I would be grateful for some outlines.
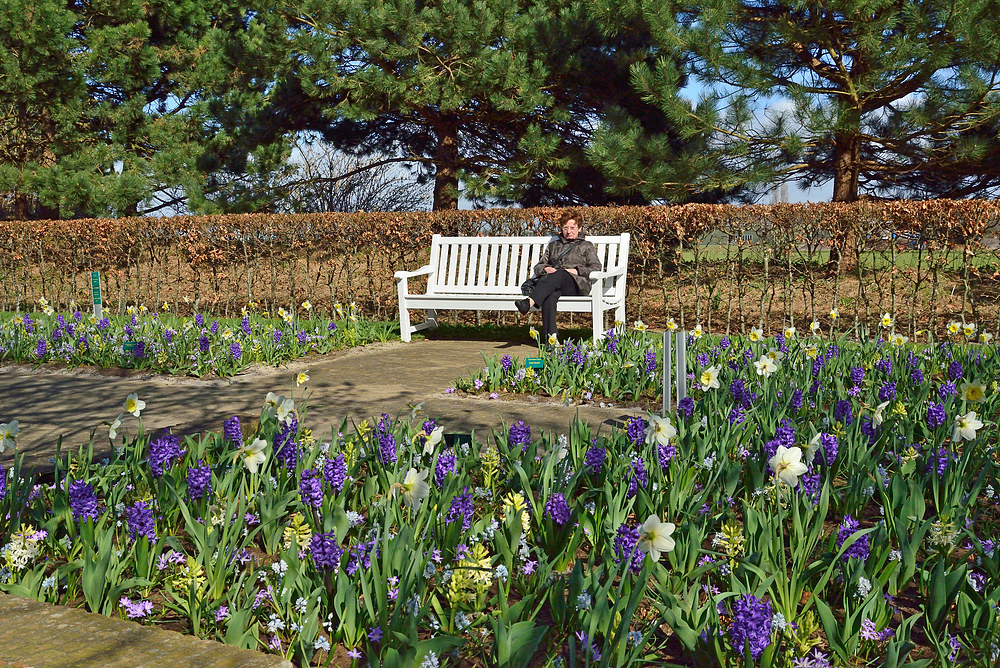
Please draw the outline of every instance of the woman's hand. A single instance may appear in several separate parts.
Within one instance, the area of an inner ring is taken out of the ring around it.
[[[573,275],[579,275],[577,269],[573,268],[566,268],[567,272]]]
[[[544,273],[549,274],[555,273],[558,270],[555,268],[550,266],[546,266],[544,269]]]

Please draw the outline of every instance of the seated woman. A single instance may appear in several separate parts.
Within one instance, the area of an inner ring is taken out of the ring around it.
[[[602,269],[594,245],[584,239],[582,228],[582,218],[577,212],[568,211],[559,218],[560,236],[547,247],[533,270],[533,276],[542,277],[528,297],[514,302],[521,314],[525,314],[534,306],[538,306],[542,312],[544,332],[546,336],[557,334],[556,317],[556,305],[560,296],[585,295],[590,293],[591,285],[588,278],[591,273]]]

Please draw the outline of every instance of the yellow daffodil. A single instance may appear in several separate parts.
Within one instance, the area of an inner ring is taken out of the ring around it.
[[[311,311],[312,309],[312,303],[307,300],[303,302],[302,301],[301,307],[307,311]]]
[[[767,378],[778,370],[778,366],[775,360],[771,356],[765,355],[760,357],[754,364],[755,369],[757,374]]]
[[[901,347],[909,341],[908,337],[898,334],[893,333],[890,337],[890,341],[893,346],[897,347]]]
[[[982,343],[987,344],[993,339],[993,334],[986,332],[981,332],[979,335],[979,339]]]
[[[829,316],[831,320],[836,320],[839,316],[839,310],[836,308],[832,308],[829,313],[828,316]]]
[[[127,398],[124,404],[124,411],[133,415],[136,417],[140,417],[141,411],[146,407],[146,403],[138,398],[137,393],[131,393]]]
[[[533,326],[529,328],[529,335],[533,340],[538,341],[539,339],[539,335],[536,329]]]
[[[962,331],[963,335],[970,338],[974,336],[978,327],[973,323],[967,323],[962,325]]]
[[[957,334],[961,329],[961,322],[953,321],[948,323],[947,329],[949,334]]]
[[[980,380],[976,380],[963,383],[960,388],[960,396],[967,401],[976,402],[980,402],[985,397],[986,387]]]
[[[555,333],[551,333],[548,337],[548,344],[551,345],[556,346],[558,345],[558,341],[557,334]]]
[[[783,329],[783,335],[785,339],[791,339],[795,338],[797,331],[794,326],[789,326]]]
[[[819,321],[813,320],[810,324],[810,332],[814,335],[819,333],[821,327]]]

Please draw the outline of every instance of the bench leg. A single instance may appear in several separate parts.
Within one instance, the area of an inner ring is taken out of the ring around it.
[[[407,281],[404,279],[398,283],[398,294],[399,314],[401,341],[410,343],[412,331],[406,299],[407,287]]]
[[[604,337],[604,317],[603,304],[601,304],[599,297],[592,300],[593,336],[593,342],[596,344]]]
[[[438,327],[437,316],[437,311],[434,309],[426,309],[427,327],[431,329],[435,329]]]

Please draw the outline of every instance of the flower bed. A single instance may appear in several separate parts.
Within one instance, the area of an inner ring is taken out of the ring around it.
[[[57,462],[50,480],[23,479],[18,465],[0,475],[0,588],[16,594],[160,624],[241,646],[283,653],[303,665],[630,665],[664,660],[689,665],[853,666],[874,659],[934,658],[937,664],[996,657],[1000,599],[996,446],[996,347],[941,344],[925,350],[872,343],[849,351],[828,341],[796,369],[794,342],[772,372],[757,374],[758,344],[694,344],[691,359],[719,350],[717,375],[667,418],[646,414],[609,433],[592,434],[582,422],[565,435],[536,433],[523,421],[476,438],[445,436],[443,426],[415,414],[336,428],[329,443],[305,427],[307,415],[290,399],[269,395],[257,424],[228,420],[221,432],[187,436],[144,433],[140,417],[116,428],[121,444],[110,461],[95,462],[90,445]],[[5,446],[13,442],[17,430],[0,424]],[[141,400],[132,396],[125,409],[141,417]]]
[[[229,378],[255,362],[276,366],[314,351],[320,353],[399,337],[391,323],[370,321],[360,317],[353,304],[346,308],[336,304],[334,319],[318,317],[307,302],[302,305],[305,317],[280,309],[275,320],[245,307],[241,319],[218,319],[198,313],[191,318],[178,317],[165,312],[149,311],[145,306],[129,307],[123,316],[108,316],[99,320],[92,314],[84,314],[78,310],[70,314],[58,314],[42,299],[42,312],[0,315],[0,360],[35,363],[58,362],[75,366],[120,367],[172,374],[203,376],[207,373]]]

